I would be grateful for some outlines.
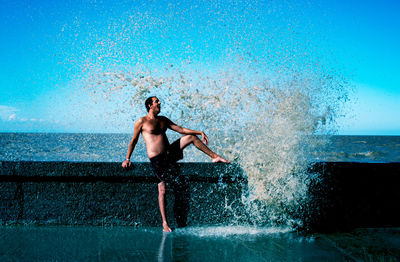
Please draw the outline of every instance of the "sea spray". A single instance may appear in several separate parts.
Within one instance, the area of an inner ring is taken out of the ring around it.
[[[209,135],[211,149],[241,166],[248,179],[248,190],[240,199],[246,211],[237,221],[253,224],[275,224],[294,225],[298,223],[294,214],[305,204],[310,176],[306,170],[312,160],[307,156],[316,151],[324,144],[324,138],[315,134],[329,134],[335,127],[335,121],[346,98],[347,86],[345,78],[333,68],[324,50],[313,44],[316,34],[312,30],[313,26],[298,14],[307,11],[307,6],[294,6],[289,3],[251,6],[247,4],[239,7],[232,2],[234,13],[227,13],[220,2],[201,9],[196,4],[185,7],[172,4],[167,6],[165,13],[141,10],[131,10],[97,23],[79,21],[82,28],[77,27],[69,31],[83,33],[90,31],[87,41],[90,48],[74,49],[81,56],[81,74],[74,84],[79,87],[75,100],[76,108],[85,108],[86,112],[76,111],[80,118],[90,115],[96,127],[100,126],[105,130],[132,132],[134,121],[145,114],[144,101],[148,96],[157,96],[161,101],[161,113],[181,126],[204,131]],[[185,150],[185,161],[209,161],[203,154],[192,147]],[[201,23],[200,16],[209,17],[206,24]],[[172,35],[181,35],[179,39],[171,38]],[[238,212],[231,208],[232,213]],[[227,203],[227,208],[233,206]]]
[[[168,70],[161,72],[107,72],[97,76],[86,87],[92,98],[102,104],[111,101],[113,106],[111,114],[135,113],[134,120],[145,114],[143,102],[148,96],[157,95],[161,100],[162,114],[170,118],[178,124],[189,128],[203,130],[210,136],[211,141],[210,148],[243,167],[248,180],[248,191],[243,194],[241,201],[246,210],[245,217],[238,218],[238,222],[244,222],[252,224],[295,225],[299,223],[293,216],[301,206],[305,204],[310,176],[306,171],[311,162],[310,153],[320,148],[324,142],[324,138],[315,134],[324,130],[336,112],[332,110],[340,100],[337,96],[335,100],[325,96],[329,87],[337,82],[328,82],[324,76],[318,81],[305,81],[297,75],[281,79],[277,76],[258,76],[247,67],[245,73],[236,73],[237,68],[224,69],[217,72],[193,71],[189,68],[185,72],[168,66]],[[185,161],[210,161],[200,152],[191,147],[186,154]],[[233,214],[238,211],[231,208]],[[133,126],[133,121],[128,122]]]

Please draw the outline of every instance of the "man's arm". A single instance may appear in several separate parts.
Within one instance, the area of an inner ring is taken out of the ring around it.
[[[123,161],[122,166],[124,168],[128,168],[131,166],[131,162],[130,160],[132,153],[134,150],[141,132],[142,128],[143,121],[144,120],[140,119],[135,123],[134,128],[134,133],[132,138],[129,144],[128,150],[125,161]]]
[[[168,128],[181,134],[190,135],[201,135],[202,137],[202,141],[206,144],[208,144],[208,138],[204,132],[200,131],[193,130],[186,128],[180,126],[174,123],[170,120],[167,117],[166,119],[168,124]]]

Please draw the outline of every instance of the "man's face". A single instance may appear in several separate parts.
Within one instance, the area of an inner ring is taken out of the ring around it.
[[[152,105],[150,107],[151,110],[152,108],[155,113],[159,113],[161,108],[160,104],[161,106],[161,104],[158,98],[154,97],[152,98],[153,102]]]

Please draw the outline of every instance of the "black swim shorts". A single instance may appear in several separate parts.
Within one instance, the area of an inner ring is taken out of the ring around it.
[[[183,152],[180,148],[180,138],[168,146],[167,150],[163,153],[150,159],[151,164],[156,175],[160,182],[169,182],[173,180],[180,175],[179,166],[175,163],[183,158]]]

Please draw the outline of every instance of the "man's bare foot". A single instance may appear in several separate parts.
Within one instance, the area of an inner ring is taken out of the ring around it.
[[[220,163],[218,162],[225,163],[230,163],[230,161],[229,161],[224,158],[220,156],[215,156],[217,157],[212,158],[212,162],[215,163]]]
[[[163,232],[172,232],[172,230],[168,225],[167,223],[163,223]]]

